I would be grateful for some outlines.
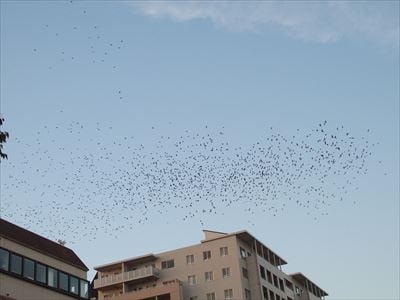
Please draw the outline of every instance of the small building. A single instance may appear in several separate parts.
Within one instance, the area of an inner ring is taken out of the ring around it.
[[[89,283],[87,280],[87,274],[88,268],[76,254],[71,249],[9,222],[0,218],[0,300],[54,300],[89,299]]]
[[[287,274],[282,270],[282,266],[286,264],[285,260],[246,231],[226,233],[204,230],[205,238],[198,244],[158,254],[149,254],[101,265],[94,268],[97,272],[93,283],[94,295],[100,300],[106,299],[121,300],[218,300],[222,299],[249,300],[311,300],[324,299],[328,294],[301,273]]]

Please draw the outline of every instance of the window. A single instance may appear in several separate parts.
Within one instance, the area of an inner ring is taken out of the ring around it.
[[[34,261],[30,260],[31,259],[24,258],[24,262],[23,275],[24,277],[29,279],[34,280]]]
[[[286,287],[287,287],[291,290],[293,291],[293,284],[289,281],[286,279],[285,278],[285,283]]]
[[[216,297],[214,292],[210,292],[212,293],[207,293],[206,295],[206,299],[209,300],[216,300]]]
[[[198,297],[197,296],[194,296],[190,297],[190,300],[198,300]]]
[[[250,290],[246,289],[245,290],[245,299],[247,300],[251,300],[251,294]]]
[[[284,291],[284,283],[282,279],[279,279],[279,286],[282,291]]]
[[[174,260],[172,259],[173,260],[162,261],[161,266],[162,266],[162,270],[163,269],[173,268],[174,266]]]
[[[275,300],[275,296],[273,292],[273,291],[270,290],[269,293],[269,300]]]
[[[272,276],[271,272],[267,270],[267,278],[269,283],[272,284]]]
[[[203,254],[203,260],[207,260],[211,259],[211,252],[209,249],[208,251],[204,251]]]
[[[187,255],[186,258],[186,263],[189,264],[193,264],[194,262],[194,255],[193,254],[191,255]]]
[[[46,283],[46,266],[43,265],[39,263],[36,263],[36,281],[38,281],[42,283]]]
[[[89,299],[89,283],[87,281],[83,280],[81,280],[81,290],[80,295],[82,298]]]
[[[188,278],[188,284],[191,285],[195,285],[196,283],[196,279],[195,275],[189,275]]]
[[[275,299],[277,300],[281,300],[280,296],[279,295],[275,295]]]
[[[18,255],[12,254],[11,255],[11,266],[10,271],[16,274],[22,275],[22,257]]]
[[[275,287],[279,288],[278,283],[278,279],[276,275],[273,275],[273,279],[274,285]]]
[[[260,275],[265,281],[266,279],[265,268],[264,267],[260,265],[259,267],[260,269]]]
[[[263,294],[263,298],[264,300],[268,300],[268,289],[264,286],[262,286]]]
[[[246,268],[242,267],[242,271],[243,277],[248,279],[248,270]]]
[[[79,285],[79,281],[78,278],[74,277],[75,276],[70,276],[69,287],[69,291],[74,294],[78,295],[79,293],[79,288],[78,290]]]
[[[8,271],[9,267],[9,252],[3,249],[0,249],[0,269],[7,271]]]
[[[233,297],[233,289],[225,289],[224,292],[224,298],[225,300],[230,299],[234,298]]]
[[[225,247],[221,247],[220,250],[220,256],[227,256],[228,254],[228,248],[226,245]]]
[[[48,285],[52,287],[57,287],[58,280],[58,271],[52,268],[48,267]]]
[[[297,295],[301,295],[303,292],[304,291],[297,286],[295,286],[295,290]]]
[[[241,247],[240,248],[240,254],[242,258],[246,258],[246,250]]]
[[[59,272],[59,288],[65,291],[68,291],[68,275],[62,272]]]
[[[225,267],[227,268],[222,268],[222,277],[225,278],[230,277],[231,275],[230,271],[230,267]]]
[[[205,272],[205,281],[212,281],[213,279],[213,272],[211,271],[207,271],[209,272]]]

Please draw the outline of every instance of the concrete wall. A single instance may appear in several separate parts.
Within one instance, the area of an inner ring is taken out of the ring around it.
[[[165,269],[161,271],[161,280],[176,278],[182,282],[183,288],[183,296],[185,300],[192,296],[196,296],[200,299],[205,299],[206,293],[215,292],[217,299],[223,299],[225,289],[233,289],[234,298],[240,298],[243,292],[243,288],[241,280],[241,269],[239,265],[240,255],[236,237],[230,236],[222,239],[207,241],[197,245],[192,246],[158,254],[159,259],[156,262],[156,267],[161,268],[161,261],[170,259],[174,259],[175,267],[171,269]],[[230,267],[231,276],[227,278],[222,278],[222,268]],[[196,285],[188,285],[188,275],[196,275]],[[194,264],[186,264],[186,255],[194,254]],[[205,282],[205,272],[213,271],[213,280]],[[207,260],[203,260],[203,251],[211,250],[211,259]],[[228,247],[228,256],[220,256],[220,247]]]
[[[67,300],[76,299],[65,295],[61,294],[35,284],[31,283],[0,273],[0,294],[6,296],[14,298],[18,300]]]

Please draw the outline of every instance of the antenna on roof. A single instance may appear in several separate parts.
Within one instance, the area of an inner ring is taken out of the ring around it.
[[[57,241],[60,245],[65,246],[66,242],[66,241],[61,239],[57,239]]]

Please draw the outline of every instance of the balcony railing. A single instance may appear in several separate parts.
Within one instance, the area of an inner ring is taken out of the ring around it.
[[[146,278],[148,277],[159,278],[160,272],[157,268],[150,266],[151,267],[146,267],[130,271],[112,275],[98,279],[97,278],[94,282],[94,288],[100,288],[106,286],[117,284],[130,281],[133,281]]]

